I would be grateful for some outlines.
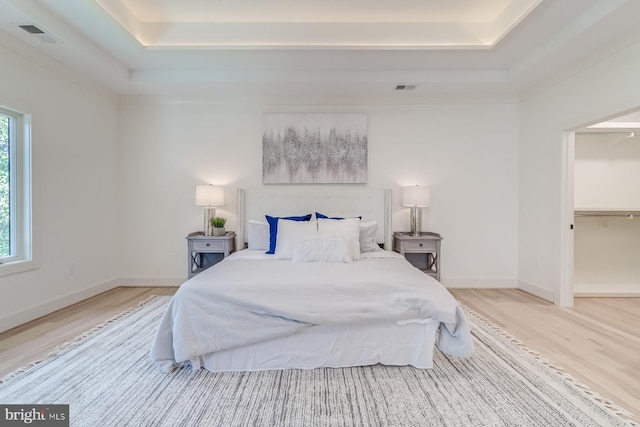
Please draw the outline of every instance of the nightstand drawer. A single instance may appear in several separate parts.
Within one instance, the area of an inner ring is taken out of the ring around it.
[[[210,241],[201,241],[203,242],[196,241],[192,242],[192,250],[199,252],[215,251],[217,252],[224,251],[225,247],[225,241],[221,240],[212,240]]]
[[[402,244],[402,249],[406,252],[414,252],[435,251],[436,249],[436,241],[403,241]]]

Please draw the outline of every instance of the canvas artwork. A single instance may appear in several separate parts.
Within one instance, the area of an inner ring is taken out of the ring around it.
[[[366,114],[348,114],[266,114],[263,118],[263,184],[303,183],[367,183],[367,135],[368,123]]]

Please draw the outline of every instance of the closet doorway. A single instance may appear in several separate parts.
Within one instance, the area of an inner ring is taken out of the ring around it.
[[[573,200],[573,296],[609,297],[614,296],[640,296],[640,111],[576,130],[573,137]]]

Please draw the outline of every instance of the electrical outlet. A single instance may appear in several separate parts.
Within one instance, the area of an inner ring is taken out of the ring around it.
[[[71,263],[69,266],[69,275],[72,275],[76,273],[75,263]]]

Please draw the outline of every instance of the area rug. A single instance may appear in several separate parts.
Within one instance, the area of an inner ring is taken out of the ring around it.
[[[85,334],[42,361],[20,370],[4,379],[0,385],[0,404],[69,404],[71,425],[78,426],[407,426],[620,426],[636,425],[620,416],[628,414],[592,393],[549,365],[499,329],[469,310],[477,353],[470,359],[452,358],[436,350],[433,370],[378,365],[353,368],[273,371],[246,373],[213,373],[203,370],[194,372],[187,366],[167,375],[151,364],[148,354],[150,344],[169,297],[153,297],[140,305]]]

